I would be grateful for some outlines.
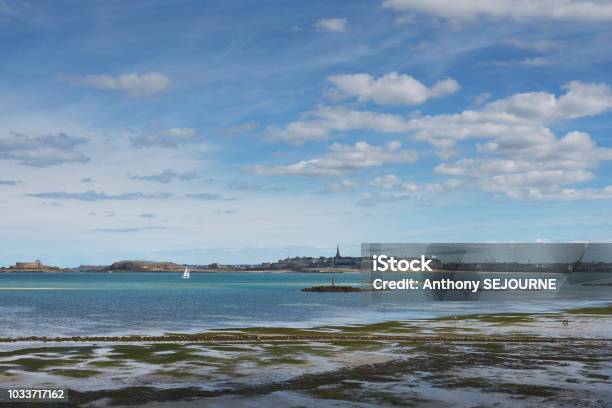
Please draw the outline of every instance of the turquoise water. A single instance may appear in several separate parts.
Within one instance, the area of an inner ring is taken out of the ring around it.
[[[578,288],[570,297],[551,299],[531,299],[496,301],[494,310],[491,301],[466,302],[450,301],[440,302],[409,291],[346,293],[317,293],[301,292],[302,287],[330,284],[331,274],[295,273],[192,273],[191,279],[183,281],[178,273],[115,273],[111,274],[103,273],[0,273],[0,337],[25,336],[29,335],[48,336],[134,334],[160,334],[166,332],[194,332],[216,328],[270,326],[308,327],[331,324],[351,324],[436,317],[438,316],[499,311],[546,311],[577,307],[596,299],[605,299],[612,288]],[[358,273],[333,274],[337,284],[359,285],[365,277]]]

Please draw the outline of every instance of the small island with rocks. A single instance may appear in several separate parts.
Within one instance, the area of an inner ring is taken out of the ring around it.
[[[332,277],[331,281],[331,285],[323,285],[306,288],[302,289],[303,292],[361,292],[364,290],[358,287],[348,286],[336,285],[335,278]]]
[[[302,291],[307,292],[361,292],[364,290],[358,287],[348,286],[325,285],[323,286],[316,286],[302,289]]]

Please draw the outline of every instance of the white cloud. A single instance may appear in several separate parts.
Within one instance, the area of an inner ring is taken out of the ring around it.
[[[518,59],[501,60],[497,60],[480,64],[480,66],[491,67],[509,67],[513,66],[534,67],[540,67],[554,65],[559,63],[558,58],[547,57],[543,57],[534,57]]]
[[[79,151],[79,147],[87,143],[87,139],[81,137],[71,136],[64,133],[42,135],[40,136],[32,136],[13,132],[9,137],[0,137],[0,160],[12,160],[22,165],[40,167],[44,167],[62,164],[72,162],[88,162],[90,159]]]
[[[454,190],[462,185],[461,181],[454,179],[448,179],[442,182],[434,183],[428,183],[418,184],[409,180],[403,180],[394,174],[389,174],[375,178],[370,183],[370,185],[376,188],[391,190],[395,189],[401,191],[404,196],[412,195],[412,197],[425,198],[431,193],[438,193],[446,191]]]
[[[382,166],[387,164],[410,163],[415,162],[418,158],[418,152],[411,150],[401,150],[401,142],[393,141],[382,147],[373,146],[365,142],[358,142],[353,145],[332,144],[329,149],[329,153],[317,158],[301,161],[290,165],[272,166],[257,165],[252,169],[255,174],[282,176],[290,175],[309,176],[320,176],[339,175],[351,171]]]
[[[178,172],[171,169],[166,169],[161,172],[155,174],[143,175],[141,176],[128,174],[128,178],[134,180],[138,180],[154,182],[165,184],[171,183],[175,181],[188,181],[200,178],[196,172]]]
[[[512,198],[530,198],[540,199],[558,197],[569,198],[566,186],[593,180],[595,176],[591,170],[606,160],[612,160],[612,149],[597,147],[588,134],[579,132],[570,132],[559,140],[551,134],[549,138],[520,143],[492,143],[488,148],[479,150],[494,154],[482,157],[461,159],[453,163],[442,163],[435,168],[436,173],[456,177],[464,177],[471,180],[470,184],[483,190],[500,193]]]
[[[376,79],[368,74],[363,73],[357,74],[346,74],[331,76],[327,79],[336,86],[330,93],[337,95],[355,97],[361,102],[373,102],[379,104],[402,105],[410,105],[421,104],[431,98],[435,98],[458,91],[460,87],[456,80],[450,78],[436,82],[433,86],[429,88],[411,76],[392,72]]]
[[[282,129],[269,129],[269,136],[288,141],[322,140],[330,138],[334,133],[355,130],[370,130],[377,133],[409,133],[414,140],[426,142],[433,146],[437,155],[445,161],[462,151],[461,141],[476,140],[474,156],[461,159],[453,163],[445,162],[435,168],[436,173],[451,177],[451,181],[416,186],[419,190],[431,192],[445,191],[462,187],[479,189],[502,194],[514,198],[534,198],[571,197],[571,185],[592,181],[595,177],[593,170],[604,161],[612,160],[612,149],[599,147],[587,133],[573,131],[559,138],[548,127],[563,121],[602,114],[612,110],[612,92],[607,84],[574,81],[563,86],[564,93],[560,95],[544,92],[520,93],[486,103],[479,110],[468,110],[455,114],[444,114],[409,118],[401,115],[352,110],[344,107],[321,107],[306,113],[302,119],[288,124]],[[331,175],[341,173],[342,166],[334,165],[337,151],[318,158],[299,162],[291,165],[259,168],[261,174]],[[347,168],[359,168],[366,162],[340,161]],[[397,185],[398,181],[389,179],[387,184],[381,177],[371,185]],[[590,190],[588,197],[600,198],[606,196],[604,191]]]
[[[530,191],[530,195],[527,198],[542,200],[561,200],[565,201],[574,200],[607,200],[612,199],[612,184],[599,189],[593,188],[573,189],[575,188],[558,188],[548,189],[544,191],[538,190]]]
[[[138,136],[134,137],[130,139],[133,145],[137,147],[144,147],[157,146],[169,148],[176,148],[179,144],[199,142],[198,135],[195,129],[189,128],[171,128],[167,129],[144,132]]]
[[[237,136],[250,133],[254,131],[259,127],[259,123],[254,121],[243,123],[219,129],[219,133],[225,136]]]
[[[474,99],[473,104],[479,106],[483,104],[491,98],[491,93],[487,92],[485,92],[478,94]]]
[[[315,24],[316,29],[320,31],[337,32],[345,32],[347,29],[347,18],[323,18],[318,20]]]
[[[509,40],[508,39],[507,43],[517,48],[522,49],[538,51],[543,52],[558,49],[562,46],[558,42],[546,39],[526,41],[517,38],[513,38]]]
[[[324,190],[316,192],[319,193],[324,193],[335,192],[333,193],[342,192],[349,192],[354,190],[359,187],[359,183],[348,179],[342,179],[338,181],[331,183],[326,186]]]
[[[443,152],[452,151],[457,141],[473,138],[486,138],[503,139],[507,145],[521,143],[532,143],[542,140],[554,140],[554,135],[545,125],[558,121],[600,114],[612,109],[612,92],[607,84],[592,84],[575,81],[564,86],[566,93],[558,97],[553,94],[541,92],[522,93],[487,103],[481,111],[468,110],[458,114],[426,116],[412,119],[407,127],[415,133],[416,140],[426,141]],[[482,146],[489,149],[492,145]]]
[[[448,158],[445,153],[457,151],[455,146],[458,141],[470,139],[486,139],[475,145],[477,156],[460,159],[452,163],[442,163],[435,168],[436,173],[448,176],[462,178],[468,186],[504,195],[512,198],[549,199],[557,198],[570,199],[572,195],[578,196],[580,191],[585,191],[585,198],[605,198],[605,192],[585,189],[571,189],[567,186],[592,181],[596,177],[592,170],[602,162],[612,160],[612,149],[599,147],[587,133],[572,131],[559,139],[547,126],[560,121],[601,114],[612,109],[612,93],[608,85],[572,82],[563,87],[567,91],[561,96],[542,92],[522,93],[488,103],[479,111],[472,110],[453,115],[437,115],[412,119],[410,124],[416,139],[426,141],[436,148],[441,157]]]
[[[402,189],[408,192],[413,193],[411,192],[416,192],[419,188],[417,184],[413,182],[409,181],[405,181],[401,183],[401,185]]]
[[[395,202],[420,198],[415,196],[409,192],[400,192],[386,193],[386,194],[377,191],[373,192],[365,192],[361,193],[359,200],[357,202],[358,205],[366,207],[371,207],[376,206],[382,204],[387,204]]]
[[[234,191],[255,192],[279,192],[284,191],[284,188],[280,187],[258,184],[253,184],[246,181],[242,181],[236,180],[231,182],[226,185],[226,190]]]
[[[191,128],[170,128],[163,132],[167,135],[176,139],[189,140],[195,139],[197,136],[197,134],[195,130]]]
[[[406,200],[413,200],[425,202],[433,199],[436,194],[453,190],[459,188],[462,184],[459,180],[453,179],[448,179],[442,182],[436,183],[432,183],[418,184],[412,181],[403,181],[398,177],[392,174],[374,179],[369,185],[386,190],[385,192],[375,191],[366,191],[361,193],[358,205],[365,206],[370,206]]]
[[[543,126],[556,121],[600,114],[612,109],[612,92],[607,84],[588,83],[573,81],[562,87],[567,92],[560,96],[544,92],[521,93],[485,104],[481,110],[468,110],[458,114],[452,114],[418,117],[410,120],[400,115],[367,111],[360,111],[338,106],[330,107],[321,106],[303,114],[301,119],[290,123],[281,128],[271,126],[267,128],[267,138],[274,140],[280,140],[298,144],[303,142],[328,140],[334,132],[345,132],[355,130],[369,130],[379,133],[390,133],[415,132],[417,140],[426,140],[440,150],[442,156],[451,155],[456,141],[471,138],[488,138],[500,135],[531,135],[551,132]],[[446,92],[453,87],[447,81],[441,81],[429,91],[438,94]],[[346,83],[342,85],[347,89],[351,87]]]
[[[74,192],[58,191],[54,192],[32,193],[25,195],[32,197],[46,199],[67,200],[90,201],[118,200],[122,201],[127,200],[152,199],[153,200],[164,200],[172,197],[172,194],[168,192],[132,192],[112,194],[108,194],[104,192],[99,192],[91,190],[81,192]]]
[[[329,139],[332,132],[344,132],[354,130],[370,130],[385,133],[400,133],[409,129],[407,120],[399,115],[354,110],[341,107],[319,107],[304,114],[302,120],[291,122],[282,128],[268,127],[267,132],[267,137],[272,140],[280,140],[297,144],[309,141],[320,141]]]
[[[377,177],[369,183],[374,187],[388,189],[394,188],[400,185],[402,182],[400,178],[394,174],[388,174],[383,176]]]
[[[162,92],[168,89],[171,84],[170,78],[163,74],[155,72],[149,72],[147,73],[128,73],[115,76],[107,75],[87,75],[73,79],[71,81],[103,90],[119,91],[127,93],[130,97],[139,97],[148,96]]]
[[[547,19],[571,21],[583,21],[587,22],[612,21],[612,5],[607,2],[599,1],[571,0],[519,0],[509,1],[487,0],[384,0],[383,6],[387,8],[402,12],[418,12],[451,20],[473,20],[483,17],[494,19],[508,19],[520,20]]]
[[[542,92],[522,93],[490,103],[486,106],[486,111],[508,113],[520,118],[529,120],[533,119],[543,121],[569,119],[600,114],[612,108],[612,92],[607,84],[586,83],[577,81],[573,81],[562,87],[567,92],[559,97],[552,94]]]
[[[187,197],[195,200],[204,201],[235,201],[238,199],[236,198],[230,197],[226,197],[216,193],[191,193],[184,195]]]
[[[543,66],[552,65],[556,62],[555,61],[549,58],[543,57],[535,57],[531,58],[527,58],[522,60],[518,62],[518,65],[526,66],[531,67],[536,67]]]

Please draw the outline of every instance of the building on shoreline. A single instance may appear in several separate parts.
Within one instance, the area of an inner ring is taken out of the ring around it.
[[[264,263],[256,266],[261,269],[284,270],[284,269],[297,270],[328,269],[359,269],[361,266],[361,257],[352,257],[342,256],[338,244],[335,256],[326,257],[322,256],[318,257],[311,257],[305,256],[299,257],[289,257],[276,261],[278,262]]]
[[[32,262],[17,262],[12,266],[7,267],[9,268],[2,267],[0,270],[7,271],[5,270],[12,271],[57,271],[61,269],[54,266],[50,266],[43,264],[40,260],[36,260]]]
[[[42,269],[45,267],[40,260],[36,260],[33,262],[16,262],[13,268],[14,269],[28,270],[33,269]]]

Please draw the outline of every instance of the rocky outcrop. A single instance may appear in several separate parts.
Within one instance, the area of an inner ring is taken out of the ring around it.
[[[170,262],[138,261],[140,260],[124,260],[122,261],[115,262],[108,267],[107,270],[112,271],[182,271],[185,267],[182,265]]]
[[[347,286],[343,286],[331,285],[329,286],[318,286],[307,288],[302,289],[302,291],[307,292],[360,292],[364,290],[357,287]]]

